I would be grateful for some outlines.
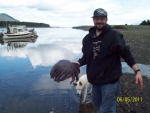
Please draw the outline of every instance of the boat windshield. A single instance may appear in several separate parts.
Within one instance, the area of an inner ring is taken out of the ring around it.
[[[17,33],[17,29],[15,27],[13,30],[14,33]]]
[[[18,29],[18,32],[23,32],[23,30],[22,29]]]

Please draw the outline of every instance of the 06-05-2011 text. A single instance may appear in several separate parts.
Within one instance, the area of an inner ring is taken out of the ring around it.
[[[117,102],[142,102],[142,97],[117,97]]]

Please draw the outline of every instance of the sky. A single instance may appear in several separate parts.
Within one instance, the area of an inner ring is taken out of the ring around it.
[[[150,4],[149,6],[150,1],[148,0],[0,0],[0,13],[5,13],[20,21],[33,22],[40,22],[49,24],[50,26],[69,27],[84,25],[93,25],[93,21],[92,18],[94,10],[98,8],[102,8],[106,10],[108,14],[108,24],[113,25],[118,25],[122,24],[122,25],[126,24],[131,25],[136,25],[140,24],[143,20],[147,20],[150,19]]]

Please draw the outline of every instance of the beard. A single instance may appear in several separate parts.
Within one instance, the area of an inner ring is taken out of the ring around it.
[[[100,23],[95,23],[95,26],[96,30],[101,31],[103,30],[106,24]]]

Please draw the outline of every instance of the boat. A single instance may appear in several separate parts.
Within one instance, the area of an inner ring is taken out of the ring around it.
[[[7,30],[8,31],[0,33],[0,39],[1,43],[14,42],[18,42],[16,41],[21,42],[32,42],[32,39],[36,37],[38,37],[38,36],[35,30],[33,29],[28,30],[26,26],[24,25],[19,25],[21,26],[17,25],[18,26],[14,25],[11,25],[13,26],[9,26],[8,25]]]

